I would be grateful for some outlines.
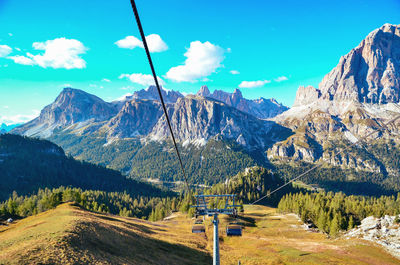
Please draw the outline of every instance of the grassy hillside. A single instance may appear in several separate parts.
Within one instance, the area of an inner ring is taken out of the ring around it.
[[[90,212],[69,204],[63,204],[52,210],[19,221],[7,226],[0,226],[0,264],[74,264],[79,263],[106,264],[210,264],[212,249],[212,223],[206,218],[206,235],[192,234],[190,229],[192,221],[184,215],[176,213],[167,220],[158,222],[149,222],[133,218],[127,218]],[[400,264],[399,260],[393,257],[382,249],[364,241],[339,239],[335,240],[327,239],[324,234],[305,231],[295,216],[291,214],[287,215],[277,214],[275,209],[262,206],[245,206],[245,214],[240,218],[245,227],[242,237],[226,237],[224,227],[228,221],[225,217],[220,219],[221,264],[237,264],[238,260],[245,264],[393,264]]]
[[[158,189],[150,185],[125,178],[120,172],[86,162],[78,161],[71,157],[66,156],[62,148],[48,141],[8,134],[0,135],[0,201],[6,200],[14,190],[20,195],[30,194],[37,191],[40,188],[53,188],[61,186],[70,186],[78,188],[108,191],[126,191],[132,194],[149,196],[154,195],[160,196],[162,192]]]

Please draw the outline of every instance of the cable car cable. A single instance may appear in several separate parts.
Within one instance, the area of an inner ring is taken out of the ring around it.
[[[271,192],[268,193],[264,196],[249,204],[252,205],[270,196],[274,193],[278,191],[288,185],[312,171],[323,165],[322,160],[318,163],[318,164],[304,172],[298,176],[292,179],[288,182],[283,185],[282,185]],[[377,130],[379,131],[373,131],[354,142],[350,145],[349,145],[341,151],[334,156],[336,156],[342,153],[357,144],[357,143],[362,141],[368,137],[382,130]],[[400,118],[400,114],[398,116],[389,121],[381,126],[383,129],[387,129],[387,125],[395,121]]]
[[[186,174],[181,157],[180,153],[178,149],[175,137],[172,128],[165,103],[162,94],[158,81],[154,66],[152,61],[147,42],[145,36],[143,28],[141,23],[136,5],[134,0],[131,0],[131,4],[140,33],[147,57],[157,89],[167,122],[170,131],[174,146],[180,165],[189,194],[190,198],[191,196],[191,190],[190,190]]]

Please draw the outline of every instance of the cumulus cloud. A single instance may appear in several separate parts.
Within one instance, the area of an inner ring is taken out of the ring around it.
[[[276,82],[280,82],[288,80],[289,79],[285,76],[281,76],[273,80]]]
[[[161,38],[158,34],[151,34],[147,36],[146,35],[146,39],[149,49],[150,52],[162,52],[168,50],[168,46],[167,45]],[[133,49],[137,47],[144,48],[142,41],[137,38],[133,36],[128,36],[114,43],[120,48]]]
[[[107,82],[111,82],[111,80],[106,78],[104,78],[100,81]]]
[[[7,45],[0,45],[0,57],[5,57],[9,55],[12,51],[12,48]]]
[[[242,81],[239,85],[240,88],[251,88],[260,87],[266,84],[272,82],[269,80],[259,80],[257,81]]]
[[[166,77],[171,80],[178,82],[193,82],[197,80],[208,76],[217,70],[216,69],[222,66],[221,63],[224,59],[224,49],[207,41],[203,43],[199,41],[190,42],[190,46],[184,55],[187,58],[184,63],[185,64],[173,67],[166,73]]]
[[[37,65],[44,68],[52,68],[59,69],[57,68],[72,69],[81,69],[86,67],[86,63],[80,56],[85,53],[88,49],[79,41],[75,39],[58,38],[53,40],[49,40],[45,42],[36,42],[32,45],[35,50],[41,50],[45,53],[35,55],[28,53],[24,56],[13,56],[8,58],[19,64],[30,65]]]
[[[10,56],[6,58],[13,60],[15,63],[25,65],[34,65],[36,64],[35,61],[30,58],[23,56],[18,55],[16,56]]]
[[[122,74],[118,77],[121,79],[126,78],[130,80],[133,83],[139,84],[145,86],[155,85],[153,76],[149,74],[134,73],[132,74]],[[164,85],[165,83],[161,78],[157,77],[160,85]]]
[[[25,114],[9,115],[10,116],[5,115],[1,116],[0,114],[0,124],[3,123],[4,123],[7,125],[23,123],[27,122],[39,116],[40,112],[39,110],[31,110],[33,111],[29,114]]]
[[[240,72],[236,70],[232,70],[229,72],[233,75],[237,75],[241,73]]]

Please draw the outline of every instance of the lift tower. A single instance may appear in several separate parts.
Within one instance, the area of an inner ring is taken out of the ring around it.
[[[214,233],[213,242],[214,240],[213,247],[213,265],[220,265],[219,246],[219,241],[218,228],[219,222],[218,215],[220,214],[235,215],[237,212],[237,207],[240,207],[240,205],[235,205],[235,195],[195,195],[196,201],[196,205],[191,207],[196,208],[196,216],[213,216],[213,225]],[[224,207],[219,209],[217,205],[213,208],[209,208],[208,204],[210,199],[217,200],[217,204],[218,204],[219,199],[225,200]]]

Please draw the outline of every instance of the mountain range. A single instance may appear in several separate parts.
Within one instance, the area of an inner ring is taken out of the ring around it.
[[[216,179],[221,180],[253,164],[283,163],[304,161],[310,163],[323,162],[329,166],[382,174],[389,177],[400,176],[400,119],[383,126],[400,113],[400,26],[386,24],[372,32],[355,48],[340,58],[338,65],[325,76],[317,88],[311,86],[299,87],[293,107],[289,109],[273,99],[246,100],[238,88],[232,93],[216,90],[212,94],[205,85],[194,95],[183,96],[180,92],[162,90],[174,130],[194,179],[204,180],[205,169],[219,170]],[[168,143],[169,132],[158,98],[158,92],[153,85],[118,101],[106,102],[79,89],[65,88],[53,103],[43,109],[39,117],[14,129],[12,133],[47,138],[59,144],[69,153],[76,157],[105,165],[144,178],[166,178],[179,179],[179,172],[173,168],[173,152],[161,143]],[[368,137],[363,143],[359,143],[346,152],[339,153],[351,143],[374,131],[378,132]],[[227,167],[215,169],[215,163],[229,163]],[[172,162],[167,166],[160,164]],[[151,163],[156,163],[161,169]]]

